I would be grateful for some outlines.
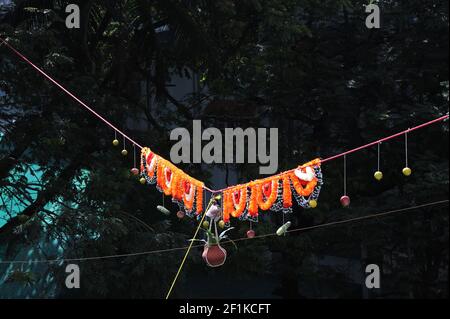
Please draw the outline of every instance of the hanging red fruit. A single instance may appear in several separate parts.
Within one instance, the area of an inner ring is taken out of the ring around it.
[[[350,204],[350,200],[349,196],[345,195],[344,195],[340,198],[340,202],[343,207],[348,207]]]
[[[248,230],[246,234],[247,236],[247,238],[254,238],[256,234],[254,230]]]
[[[133,168],[130,170],[133,176],[134,174],[135,176],[139,174],[139,169],[137,168]]]
[[[178,211],[176,214],[176,216],[180,219],[182,219],[185,215],[186,214],[182,211]]]

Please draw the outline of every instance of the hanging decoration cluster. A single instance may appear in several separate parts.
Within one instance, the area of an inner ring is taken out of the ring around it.
[[[284,214],[292,211],[293,197],[302,208],[315,208],[322,184],[321,164],[344,156],[344,193],[339,200],[343,207],[350,207],[350,198],[347,193],[347,175],[346,156],[360,150],[377,145],[377,169],[374,174],[374,178],[379,182],[384,178],[380,165],[380,151],[381,143],[404,134],[405,142],[405,165],[401,173],[407,177],[411,175],[412,171],[408,164],[408,133],[435,123],[448,120],[448,114],[401,132],[336,155],[323,159],[316,159],[300,166],[295,169],[265,178],[215,191],[205,187],[204,183],[189,176],[170,162],[154,153],[147,147],[142,147],[120,130],[29,60],[6,41],[0,38],[0,44],[4,44],[22,59],[82,106],[114,130],[115,134],[112,144],[117,147],[120,143],[117,137],[117,133],[122,134],[123,142],[122,156],[127,156],[126,139],[133,144],[134,167],[130,170],[133,175],[141,175],[140,182],[144,184],[156,184],[157,189],[163,193],[163,205],[158,205],[157,209],[167,216],[171,213],[164,205],[164,195],[172,197],[172,201],[177,202],[181,210],[177,212],[177,217],[181,219],[185,214],[196,217],[201,220],[190,246],[187,250],[179,271],[183,265],[194,240],[201,225],[206,232],[206,240],[202,240],[205,244],[202,256],[208,266],[215,267],[223,265],[227,257],[226,250],[220,246],[220,241],[227,238],[226,232],[231,231],[233,226],[219,234],[217,227],[223,228],[229,225],[231,217],[250,221],[250,228],[247,232],[247,238],[255,238],[256,234],[252,227],[252,222],[257,220],[260,210],[265,211],[270,210],[282,212],[283,224],[275,233],[279,236],[285,235],[291,225],[290,221],[284,222]],[[213,193],[203,215],[204,190]],[[136,164],[136,147],[141,148],[141,155],[140,170]],[[178,276],[178,272],[167,296],[168,297]],[[222,200],[222,208],[218,202]]]
[[[293,197],[302,208],[315,208],[322,184],[322,174],[320,164],[320,159],[316,159],[291,170],[262,179],[255,180],[248,183],[230,187],[222,191],[222,202],[223,206],[222,219],[227,227],[231,217],[243,220],[257,221],[259,210],[265,211],[272,210],[287,213],[292,211]],[[141,163],[140,170],[142,183],[155,184],[158,190],[171,197],[180,207],[179,215],[200,216],[203,211],[203,201],[204,183],[193,178],[167,160],[156,154],[147,147],[144,147],[141,152]]]

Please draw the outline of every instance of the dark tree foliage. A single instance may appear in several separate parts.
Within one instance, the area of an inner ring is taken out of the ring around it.
[[[0,34],[43,69],[137,141],[169,159],[169,131],[174,127],[190,127],[193,119],[202,119],[204,126],[229,127],[279,127],[279,170],[292,168],[315,157],[332,155],[448,113],[448,1],[380,1],[381,29],[368,29],[365,25],[367,1],[328,0],[234,0],[214,1],[190,0],[124,0],[48,1],[17,0],[12,8],[0,12]],[[164,216],[154,208],[162,202],[162,195],[152,187],[142,187],[128,171],[133,164],[132,154],[125,158],[110,144],[115,133],[5,48],[0,48],[0,130],[3,134],[0,143],[0,260],[13,260],[29,249],[40,250],[40,258],[73,258],[123,254],[185,246],[196,226],[195,220]],[[174,292],[174,297],[210,297],[357,298],[366,297],[437,298],[448,297],[448,207],[441,205],[386,217],[276,237],[238,242],[238,250],[226,245],[230,255],[225,266],[212,270],[203,265],[198,248],[193,250]],[[385,178],[377,183],[372,176],[377,164],[376,147],[347,157],[348,191],[352,201],[351,209],[340,209],[343,171],[341,159],[323,165],[325,180],[318,209],[305,211],[296,208],[290,218],[294,229],[448,198],[448,124],[440,124],[409,134],[409,162],[414,174],[407,179],[400,173],[404,165],[404,142],[402,138],[381,144],[381,165]],[[184,252],[175,252],[81,262],[83,287],[76,291],[64,289],[64,264],[52,263],[44,270],[20,265],[0,269],[12,273],[0,286],[0,292],[12,284],[27,285],[42,284],[37,296],[115,298],[164,297]],[[194,75],[199,78],[198,89],[182,99],[172,96],[169,84],[174,77]],[[382,289],[373,292],[364,288],[365,265],[375,263],[382,268]],[[66,4],[79,3],[81,10],[81,29],[65,28]],[[223,169],[237,173],[239,183],[258,177],[257,165],[228,165]],[[273,233],[282,221],[281,215],[269,212],[255,228],[258,234]],[[184,165],[183,169],[210,185],[212,166]],[[236,221],[232,238],[244,237],[249,224]],[[41,248],[56,240],[62,251]],[[166,204],[173,212],[177,208],[166,199]],[[55,286],[44,284],[49,275]]]

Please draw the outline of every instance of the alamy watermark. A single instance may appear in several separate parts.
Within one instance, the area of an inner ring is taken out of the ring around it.
[[[67,28],[72,29],[74,28],[79,29],[80,27],[80,9],[78,5],[74,4],[70,4],[66,6],[65,11],[65,12],[70,14],[66,17],[65,23]]]
[[[65,284],[68,289],[79,289],[80,287],[80,270],[78,265],[74,264],[68,264],[66,267],[65,272],[68,273],[67,278],[66,276]]]
[[[371,3],[365,7],[365,12],[370,14],[366,17],[365,23],[367,28],[370,29],[374,28],[379,29],[380,27],[380,9],[378,5]]]
[[[170,136],[170,140],[177,141],[172,147],[170,153],[170,159],[174,164],[183,163],[245,163],[245,150],[247,145],[247,163],[260,163],[259,174],[273,174],[277,172],[278,168],[278,128],[246,128],[245,130],[241,128],[225,128],[223,137],[222,131],[212,126],[202,131],[201,120],[193,120],[192,136],[188,129],[184,128],[176,128],[171,131]],[[202,141],[208,141],[207,145],[202,145]],[[269,147],[266,146],[269,141]]]
[[[365,284],[368,289],[379,289],[380,287],[380,269],[378,265],[374,264],[370,264],[366,266],[365,272],[368,274],[365,281]]]

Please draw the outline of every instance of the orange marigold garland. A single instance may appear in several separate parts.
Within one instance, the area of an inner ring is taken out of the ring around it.
[[[196,204],[195,202],[196,207],[196,211],[197,215],[200,215],[202,213],[203,209],[203,191],[204,185],[202,182],[196,181],[195,180],[197,194],[196,195]]]
[[[225,223],[228,223],[231,217],[252,220],[257,220],[259,209],[265,211],[269,210],[280,211],[287,213],[292,211],[292,197],[294,197],[299,205],[304,208],[309,208],[310,201],[318,198],[322,183],[322,175],[320,167],[320,158],[299,166],[296,170],[289,171],[267,178],[250,182],[246,184],[226,189],[223,193],[223,219]],[[246,201],[244,202],[242,194],[244,189]]]
[[[258,183],[254,181],[248,184],[250,191],[250,196],[248,204],[247,217],[247,218],[254,219],[258,216],[258,201],[257,197],[258,191]]]
[[[203,200],[204,184],[200,181],[196,180],[185,173],[170,162],[158,156],[147,147],[142,149],[141,154],[141,176],[144,177],[146,182],[150,184],[156,183],[157,189],[166,195],[172,197],[172,201],[177,203],[180,207],[180,209],[191,215],[198,215],[202,213],[203,209]]]
[[[244,212],[247,206],[247,185],[239,186],[227,189],[223,194],[223,219],[225,223],[228,223],[231,216],[235,218],[240,218]]]
[[[287,171],[271,177],[253,181],[246,184],[235,186],[224,190],[222,195],[223,215],[223,223],[228,224],[231,217],[247,220],[257,221],[259,209],[263,211],[271,210],[286,213],[292,211],[292,196],[301,207],[309,208],[311,200],[317,200],[322,184],[322,176],[319,158],[299,166],[296,170]],[[184,212],[192,217],[200,217],[203,209],[204,184],[188,175],[171,163],[154,153],[146,146],[141,153],[141,163],[140,167],[141,175],[147,183],[152,184],[156,182],[157,189],[166,195],[172,197],[172,201],[177,203],[180,207],[180,211]]]
[[[183,172],[179,183],[179,195],[180,201],[178,202],[181,210],[185,210],[186,214],[192,217],[195,215],[200,215],[203,211],[203,200],[204,184],[199,181],[194,179],[188,175]]]
[[[290,181],[288,175],[284,174],[282,178],[282,196],[283,200],[282,205],[283,205],[283,209],[291,209],[292,205],[292,197],[291,186]]]
[[[284,213],[291,213],[292,211],[292,197],[291,184],[288,173],[282,173],[279,177],[280,179],[278,191],[278,195],[277,202],[273,205],[272,210],[277,211],[281,211]]]
[[[263,180],[257,183],[257,196],[256,196],[259,208],[265,211],[270,209],[273,205],[277,199],[278,195],[278,186],[279,176],[275,176],[268,179]]]
[[[158,156],[147,147],[146,147],[142,149],[141,154],[141,168],[140,166],[141,176],[146,179],[147,183],[151,184],[155,183],[156,179],[156,171],[158,159]]]
[[[291,189],[294,196],[298,204],[302,207],[306,208],[310,208],[310,204],[311,200],[317,200],[319,195],[322,184],[322,176],[320,164],[320,159],[316,159],[312,161],[307,163],[300,166],[289,174],[289,178],[292,185]]]
[[[161,191],[166,195],[168,196],[172,194],[172,183],[174,179],[174,175],[178,173],[178,169],[174,167],[171,163],[166,160],[161,158],[158,162],[157,169],[157,188]]]
[[[182,187],[183,193],[182,198],[185,209],[188,213],[192,212],[194,204],[195,196],[196,192],[195,187],[189,180],[185,178],[182,183]]]

